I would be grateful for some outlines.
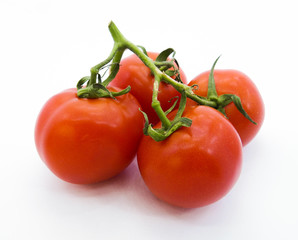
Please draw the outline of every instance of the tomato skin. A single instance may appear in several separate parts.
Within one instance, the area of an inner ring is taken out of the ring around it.
[[[89,184],[94,183],[108,179],[116,175],[126,168],[132,161],[136,153],[138,145],[142,135],[143,117],[139,110],[140,106],[136,99],[130,93],[117,97],[116,100],[109,98],[88,99],[84,98],[77,98],[76,89],[69,89],[52,97],[44,106],[40,113],[36,123],[35,134],[35,141],[38,152],[41,158],[52,172],[60,178],[70,183],[83,184]],[[115,91],[120,90],[115,88],[110,88],[111,91]]]
[[[236,129],[239,134],[242,141],[243,146],[247,145],[256,135],[260,129],[263,123],[264,119],[265,112],[264,105],[261,95],[256,86],[248,76],[241,72],[236,70],[214,70],[214,76],[215,84],[218,95],[227,94],[234,94],[240,97],[244,109],[248,114],[258,125],[252,123],[242,115],[233,103],[226,106],[225,109],[227,117]],[[200,96],[206,97],[208,89],[208,81],[210,70],[195,77],[188,85],[191,86],[197,83],[198,87],[194,92],[196,94]],[[195,102],[189,99],[187,104],[193,105],[197,104]]]
[[[123,89],[130,85],[131,89],[130,93],[134,95],[140,103],[142,107],[143,111],[147,113],[150,123],[155,124],[159,122],[159,119],[153,108],[151,107],[152,99],[152,93],[153,89],[154,77],[151,73],[150,69],[144,65],[144,63],[134,54],[123,59],[120,63],[120,67],[119,71],[116,76],[110,84],[111,86],[115,86]],[[173,86],[163,82],[162,81],[159,88],[159,92],[158,99],[161,104],[161,106],[165,111],[171,107],[174,101],[169,102],[173,97],[180,96],[180,93],[175,90]],[[180,67],[180,76],[182,81],[186,84],[186,77],[184,73]],[[154,60],[158,57],[158,53],[148,52],[149,57]]]
[[[183,116],[193,119],[192,126],[188,128],[184,127],[173,133],[170,137],[165,140],[157,143],[148,136],[144,136],[140,144],[137,156],[138,164],[140,171],[145,183],[152,193],[160,199],[172,205],[185,208],[192,208],[205,206],[214,202],[225,196],[235,183],[239,176],[242,164],[242,146],[239,136],[234,128],[228,120],[220,113],[216,110],[205,106],[192,106],[187,109]]]

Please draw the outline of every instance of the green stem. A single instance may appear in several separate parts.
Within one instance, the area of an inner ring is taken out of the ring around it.
[[[96,78],[99,71],[99,70],[113,60],[113,63],[119,63],[126,48],[126,43],[128,42],[113,22],[110,22],[109,26],[110,32],[112,36],[114,41],[114,45],[112,50],[110,54],[107,59],[106,59],[92,68],[91,69],[91,74],[89,83],[90,85],[96,83]],[[115,65],[114,67],[112,63],[111,69],[111,73],[115,69]],[[112,79],[107,82],[105,82],[105,86],[109,85],[108,84]]]
[[[117,43],[115,43],[113,48],[110,54],[107,59],[106,59],[100,63],[93,67],[92,67],[90,71],[91,73],[89,84],[90,85],[96,83],[97,75],[100,69],[106,65],[110,62],[111,62],[115,55],[118,50],[119,47]]]
[[[187,84],[180,83],[176,81],[172,78],[162,72],[157,68],[155,64],[156,62],[154,61],[145,54],[144,53],[141,49],[129,41],[124,37],[116,26],[112,21],[109,25],[109,29],[114,40],[116,42],[124,48],[128,49],[137,55],[142,62],[150,69],[154,76],[171,85],[178,91],[180,92],[185,91],[188,98],[190,98],[200,104],[203,104],[212,107],[216,107],[216,103],[212,101],[208,101],[207,99],[200,98],[200,97],[193,93],[191,86],[185,85]]]
[[[158,92],[160,81],[159,77],[157,76],[155,76],[154,87],[153,86],[152,103],[152,107],[155,111],[157,114],[159,118],[162,123],[162,127],[163,127],[166,129],[170,127],[171,126],[171,122],[167,117],[165,113],[161,107],[160,103],[158,99]]]
[[[86,98],[92,98],[109,97],[113,98],[125,94],[130,90],[129,86],[121,92],[110,92],[107,86],[115,77],[119,69],[121,59],[125,50],[128,49],[136,55],[151,71],[154,76],[154,81],[152,97],[152,107],[158,116],[162,124],[161,129],[153,129],[148,120],[146,113],[143,113],[146,121],[144,133],[149,135],[155,140],[160,141],[166,138],[175,131],[182,126],[189,127],[191,124],[191,120],[187,118],[182,117],[186,104],[186,96],[202,104],[212,106],[215,102],[210,102],[206,99],[193,94],[192,87],[177,81],[168,75],[168,69],[175,68],[175,63],[172,61],[166,61],[168,56],[175,50],[171,49],[168,49],[162,52],[154,62],[146,53],[146,50],[132,43],[125,38],[113,22],[109,23],[109,29],[114,41],[114,45],[110,54],[104,61],[91,68],[91,73],[90,77],[85,77],[80,80],[77,85],[77,93],[79,97]],[[167,116],[169,111],[164,112],[158,99],[159,88],[161,81],[171,85],[179,92],[182,94],[178,111],[173,121],[170,121]],[[110,75],[102,82],[100,78],[97,83],[97,78],[100,70],[109,65],[110,69]],[[86,81],[88,86],[84,87],[83,86]]]
[[[149,68],[154,76],[155,79],[153,88],[152,101],[152,107],[155,111],[159,118],[162,123],[162,127],[166,128],[170,127],[171,123],[171,122],[167,117],[165,113],[161,107],[160,103],[158,100],[158,94],[160,82],[162,79],[163,74],[155,65],[153,60],[146,55],[144,53],[140,48],[130,42],[127,42],[127,48],[138,56],[141,61]]]
[[[221,109],[224,114],[224,107],[232,101],[237,107],[248,119],[252,121],[243,109],[240,100],[237,96],[226,94],[218,97],[215,86],[213,73],[215,65],[219,58],[218,57],[212,67],[209,77],[207,98],[196,95],[193,91],[194,86],[189,86],[181,82],[180,79],[179,72],[176,67],[176,63],[179,69],[178,64],[173,55],[173,61],[167,61],[168,56],[173,53],[175,54],[174,50],[170,48],[162,51],[155,61],[148,57],[144,48],[135,45],[125,38],[113,22],[110,22],[109,29],[114,41],[114,46],[109,56],[102,62],[91,68],[91,73],[90,77],[85,77],[80,80],[77,85],[78,93],[79,97],[88,98],[113,97],[125,94],[131,90],[129,86],[125,89],[119,92],[110,92],[107,86],[115,77],[119,69],[121,59],[125,50],[128,49],[134,53],[151,71],[154,76],[154,81],[152,97],[152,108],[154,109],[162,123],[162,127],[159,129],[153,129],[148,120],[146,113],[143,113],[146,121],[144,133],[149,135],[155,140],[160,141],[166,138],[176,130],[183,126],[187,127],[191,126],[192,120],[181,116],[185,109],[187,98],[190,98],[199,104],[212,107],[220,110]],[[181,93],[181,98],[178,111],[173,121],[170,121],[167,117],[168,112],[172,110],[173,106],[168,111],[164,112],[158,99],[159,88],[161,81],[171,85],[179,92]],[[100,70],[108,65],[110,62],[110,74],[103,83],[100,79],[97,83],[97,79]],[[177,76],[177,80],[172,78],[173,74]],[[83,84],[87,82],[87,86],[83,89]],[[174,71],[171,70],[173,66]]]
[[[152,106],[159,117],[162,123],[165,128],[169,127],[171,123],[162,109],[158,100],[157,97],[160,81],[163,81],[173,86],[176,90],[180,92],[180,93],[185,92],[187,97],[197,102],[197,103],[206,105],[212,107],[216,107],[217,104],[213,101],[210,101],[204,98],[202,98],[193,93],[191,86],[178,82],[164,73],[156,66],[156,62],[147,56],[140,48],[129,41],[124,37],[116,26],[112,21],[109,26],[109,29],[113,38],[116,43],[121,44],[122,47],[128,49],[138,56],[138,57],[151,71],[155,78],[152,99]]]
[[[142,50],[138,47],[137,46],[130,42],[127,43],[127,48],[138,56],[139,59],[150,69],[152,73],[156,78],[157,75],[160,80],[162,77],[162,72],[155,66],[154,62],[151,58],[144,54]]]
[[[170,127],[171,123],[171,122],[167,117],[165,113],[161,107],[160,103],[158,100],[158,95],[159,85],[162,78],[163,73],[155,66],[154,61],[145,54],[144,53],[140,48],[129,41],[121,34],[119,30],[113,22],[111,22],[109,26],[110,31],[113,37],[114,41],[119,42],[121,42],[121,46],[128,49],[138,56],[138,57],[151,71],[155,78],[152,97],[152,106],[155,111],[160,119],[164,128],[166,128]]]
[[[192,87],[182,83],[180,83],[176,81],[172,78],[165,74],[162,75],[162,80],[167,83],[173,86],[177,91],[181,93],[184,91],[185,91],[187,97],[193,100],[199,104],[202,105],[204,105],[212,107],[216,107],[218,105],[213,101],[211,101],[205,98],[203,98],[197,95],[192,91]]]
[[[181,94],[181,97],[179,107],[177,113],[175,117],[175,119],[181,118],[184,112],[186,105],[187,98],[184,90]]]
[[[120,48],[124,48],[126,42],[128,42],[128,41],[119,30],[112,20],[111,22],[110,22],[108,27],[111,34],[115,43],[118,43]]]
[[[116,53],[113,59],[113,60],[112,64],[113,63],[110,69],[111,72],[113,72],[117,64],[120,64],[120,62],[122,58],[123,54],[126,49],[124,47],[123,49],[119,49]]]
[[[119,70],[119,65],[123,54],[125,50],[125,48],[121,48],[123,49],[118,49],[118,51],[116,51],[115,55],[114,55],[112,63],[110,68],[110,72],[113,73],[111,77],[105,80],[103,83],[104,86],[107,87],[109,83],[113,80]]]

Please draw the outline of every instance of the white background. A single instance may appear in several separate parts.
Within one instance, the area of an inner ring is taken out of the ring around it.
[[[297,65],[298,47],[297,26],[298,18],[296,1],[285,0],[281,1],[268,0],[248,1],[231,0],[223,1],[154,1],[102,1],[0,0],[0,72],[1,76],[0,107],[0,150],[1,154],[0,169],[0,239],[6,240],[15,239],[72,239],[172,239],[298,239],[298,203],[297,190],[298,179],[297,134]],[[152,51],[161,51],[172,46],[177,52],[176,56],[189,81],[202,71],[209,70],[215,59],[221,55],[217,68],[234,68],[242,71],[251,77],[260,90],[266,106],[266,117],[263,127],[255,139],[243,151],[243,169],[239,181],[228,195],[214,204],[203,208],[187,210],[172,207],[156,199],[146,188],[140,176],[135,162],[119,176],[109,181],[91,186],[80,186],[66,183],[56,178],[40,160],[35,148],[33,135],[36,118],[42,106],[48,98],[64,89],[75,86],[78,80],[89,73],[90,68],[108,56],[113,44],[107,27],[110,20],[114,21],[125,36],[134,43],[142,45]]]

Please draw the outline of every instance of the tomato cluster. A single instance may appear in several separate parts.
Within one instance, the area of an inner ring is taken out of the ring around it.
[[[264,105],[260,94],[253,82],[241,72],[232,70],[212,70],[199,75],[187,84],[186,78],[177,61],[167,62],[156,53],[145,53],[151,63],[146,65],[140,60],[141,52],[122,59],[119,65],[112,65],[117,73],[114,77],[114,70],[108,79],[112,84],[94,83],[94,70],[91,76],[80,80],[80,84],[87,82],[85,86],[66,90],[50,98],[42,109],[37,119],[35,131],[36,148],[42,160],[55,175],[68,182],[78,184],[91,184],[111,178],[125,169],[136,156],[140,173],[146,185],[155,196],[168,203],[179,207],[190,208],[208,205],[220,199],[228,193],[239,177],[242,163],[242,147],[253,139],[261,127],[264,117]],[[165,115],[158,114],[152,103],[155,81],[152,62],[159,66],[165,64],[167,70],[179,69],[179,75],[169,75],[168,81],[161,81],[159,87],[157,101]],[[166,138],[158,141],[144,130],[148,127],[160,134],[164,131],[168,134]],[[173,105],[173,98],[181,98],[179,108]],[[178,125],[188,120],[188,125]],[[180,80],[178,85],[169,83]],[[129,89],[128,85],[132,89],[127,93],[123,89]],[[159,121],[163,115],[167,120]],[[210,82],[215,84],[211,91]],[[96,65],[97,71],[102,65]],[[158,57],[161,62],[154,62]],[[168,131],[165,126],[168,122]]]

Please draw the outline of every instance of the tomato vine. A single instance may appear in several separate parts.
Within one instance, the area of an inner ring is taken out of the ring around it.
[[[88,98],[115,97],[125,94],[130,91],[130,86],[123,90],[118,92],[110,92],[107,88],[108,84],[115,78],[120,66],[120,61],[125,50],[129,50],[135,54],[151,71],[154,76],[154,84],[152,96],[152,107],[157,114],[162,124],[161,128],[157,129],[152,126],[149,122],[145,112],[142,112],[146,121],[144,129],[144,134],[151,136],[155,141],[161,141],[165,139],[181,127],[190,127],[192,123],[192,119],[182,117],[186,104],[186,99],[189,98],[201,105],[212,107],[224,113],[224,106],[234,101],[234,103],[242,114],[251,121],[253,121],[244,110],[241,105],[241,101],[237,96],[228,94],[217,97],[214,81],[210,73],[210,85],[207,98],[196,95],[193,91],[194,86],[189,86],[181,82],[179,74],[179,66],[177,61],[174,57],[176,52],[171,48],[161,52],[155,61],[148,57],[145,47],[138,46],[127,40],[119,30],[112,20],[108,27],[114,41],[114,45],[110,54],[107,58],[95,66],[90,69],[91,75],[83,78],[77,83],[77,93],[79,98]],[[173,108],[164,111],[158,99],[159,86],[162,81],[171,85],[181,94],[181,98],[178,111],[173,121],[166,116]],[[110,66],[110,74],[103,82],[99,73],[106,66]],[[172,60],[167,59],[172,54]],[[217,59],[212,68],[213,69],[218,59]],[[171,77],[175,74],[175,78]],[[85,87],[82,86],[86,83]]]

